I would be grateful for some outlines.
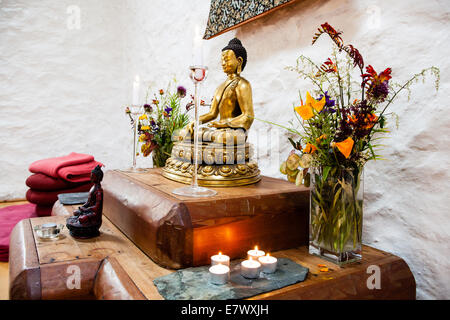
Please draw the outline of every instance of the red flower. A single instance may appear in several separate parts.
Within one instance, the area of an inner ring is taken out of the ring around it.
[[[335,63],[329,58],[321,65],[320,69],[324,72],[329,73],[333,72],[337,72],[337,67]]]
[[[387,68],[382,72],[379,75],[370,64],[369,66],[366,67],[366,73],[362,75],[363,80],[361,86],[363,87],[367,87],[367,92],[368,96],[376,100],[381,100],[381,101],[385,99],[389,91],[388,82],[391,78],[391,68]]]
[[[342,49],[347,52],[349,56],[353,59],[354,65],[354,67],[357,66],[361,69],[361,73],[362,72],[364,65],[364,61],[362,56],[356,48],[355,49],[352,45],[348,45],[342,48]]]
[[[314,35],[312,43],[313,45],[317,40],[323,33],[327,33],[334,42],[341,48],[343,41],[341,37],[342,32],[340,31],[336,31],[332,26],[328,24],[328,22],[323,23],[325,24],[321,24],[321,28],[318,28],[318,32]]]

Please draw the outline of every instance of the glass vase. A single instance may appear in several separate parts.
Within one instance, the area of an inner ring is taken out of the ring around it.
[[[152,155],[153,165],[154,168],[159,168],[164,167],[167,160],[170,156],[172,147],[172,145],[168,146],[159,147],[152,151]]]
[[[320,168],[312,168],[311,176],[310,207],[310,237],[309,252],[340,265],[350,262],[361,260],[362,236],[363,206],[364,189],[363,186],[363,168],[318,167]]]

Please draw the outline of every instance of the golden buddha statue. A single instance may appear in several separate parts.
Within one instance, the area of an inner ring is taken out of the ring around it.
[[[208,127],[199,127],[199,153],[198,184],[205,186],[235,186],[255,183],[260,180],[260,172],[256,163],[251,160],[252,152],[250,144],[246,142],[248,133],[254,118],[251,84],[239,74],[244,70],[247,60],[247,53],[240,40],[234,37],[222,51],[221,61],[223,70],[227,76],[226,80],[216,89],[209,112],[199,117],[199,124],[208,124]],[[185,183],[191,183],[193,167],[192,163],[193,145],[193,130],[194,122],[191,122],[182,130],[176,138],[171,156],[167,161],[162,174],[170,179]],[[218,121],[212,121],[219,117]]]

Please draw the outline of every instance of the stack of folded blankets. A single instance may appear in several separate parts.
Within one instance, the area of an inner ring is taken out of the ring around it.
[[[58,194],[67,193],[84,192],[89,191],[92,185],[90,181],[90,172],[98,165],[102,165],[102,163],[95,161],[93,156],[87,154],[71,153],[65,156],[39,160],[32,163],[28,170],[33,173],[26,181],[26,185],[30,188],[26,194],[26,199],[30,202],[36,204],[36,214],[39,216],[45,216],[50,215],[53,204],[58,200]]]

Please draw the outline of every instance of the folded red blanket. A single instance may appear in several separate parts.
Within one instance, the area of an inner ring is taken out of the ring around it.
[[[69,166],[62,167],[58,170],[58,174],[61,178],[71,182],[83,182],[90,181],[90,174],[93,169],[98,165],[103,166],[103,164],[97,161],[91,161],[86,163]]]
[[[21,205],[15,205],[6,207],[0,209],[0,261],[8,261],[8,257],[10,236],[12,230],[16,224],[22,220],[27,218],[36,217],[35,208],[35,204],[23,204]]]
[[[28,177],[26,181],[26,185],[30,188],[34,190],[41,191],[57,191],[63,189],[67,189],[76,187],[84,183],[76,183],[64,180],[60,178],[55,178],[46,175],[42,173],[36,173]]]
[[[43,206],[51,206],[58,200],[57,195],[63,193],[86,192],[92,187],[92,183],[87,183],[80,186],[74,188],[66,189],[55,191],[48,191],[46,192],[29,189],[26,194],[26,198],[29,202]]]
[[[76,165],[94,161],[94,157],[87,154],[82,154],[73,152],[66,156],[52,158],[39,160],[32,163],[29,167],[30,172],[35,173],[43,173],[47,175],[55,178],[59,178],[58,170],[63,167]]]

